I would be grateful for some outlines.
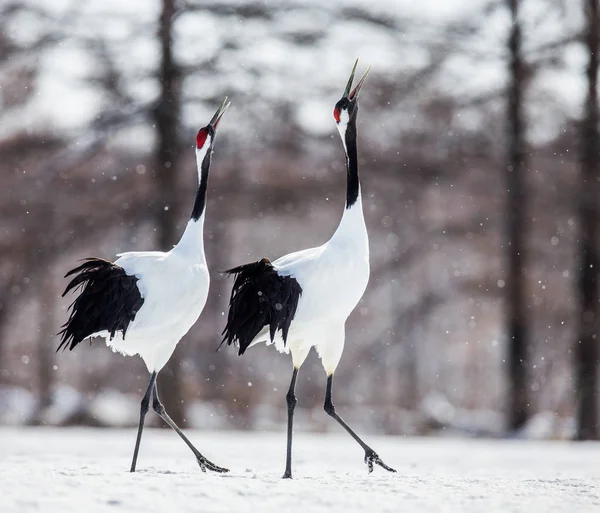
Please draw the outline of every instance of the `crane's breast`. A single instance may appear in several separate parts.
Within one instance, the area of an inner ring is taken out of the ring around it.
[[[153,267],[152,271],[140,272],[135,275],[139,277],[139,287],[145,302],[131,328],[143,336],[143,332],[152,332],[153,337],[162,336],[178,340],[186,334],[199,317],[205,305],[209,288],[209,276],[206,266],[201,264],[195,265],[184,264],[174,259],[170,260],[166,259]]]
[[[357,305],[363,295],[368,283],[370,271],[368,255],[351,254],[346,258],[341,258],[337,255],[324,252],[319,258],[297,267],[293,273],[305,292],[299,302],[296,322],[313,322],[320,319],[333,318],[346,319]]]

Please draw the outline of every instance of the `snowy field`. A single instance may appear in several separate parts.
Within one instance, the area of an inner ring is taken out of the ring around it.
[[[201,472],[190,452],[172,431],[149,429],[144,433],[137,474],[128,473],[135,430],[60,429],[48,428],[0,428],[0,512],[7,513],[36,511],[65,513],[122,512],[251,512],[255,513],[378,512],[426,513],[433,512],[535,512],[600,512],[600,444],[591,443],[579,444],[560,442],[495,441],[419,438],[368,438],[385,462],[397,469],[398,474],[390,474],[377,467],[370,476],[362,462],[362,451],[343,433],[332,435],[298,434],[295,445],[295,480],[280,480],[284,465],[284,433],[252,433],[189,431],[191,439],[208,458],[231,469],[231,474],[221,475]]]

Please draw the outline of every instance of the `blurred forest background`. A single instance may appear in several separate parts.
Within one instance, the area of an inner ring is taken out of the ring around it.
[[[220,126],[209,185],[205,243],[212,284],[206,309],[161,374],[162,397],[172,417],[188,427],[284,430],[285,395],[291,369],[289,357],[259,345],[240,359],[230,347],[217,351],[231,282],[217,272],[254,258],[272,257],[325,242],[342,214],[345,189],[344,157],[331,113],[357,56],[372,69],[360,98],[359,150],[366,220],[370,235],[372,275],[367,292],[348,322],[346,349],[337,373],[337,404],[344,417],[364,430],[392,434],[459,433],[476,435],[590,439],[597,437],[598,295],[598,249],[600,169],[597,86],[599,33],[598,0],[374,0],[297,1],[189,0],[120,1],[114,0],[0,0],[0,423],[121,426],[136,424],[148,374],[140,358],[122,358],[97,341],[57,354],[57,336],[71,298],[60,298],[66,282],[62,277],[80,259],[91,255],[110,259],[123,250],[168,249],[177,242],[191,210],[196,184],[193,138],[227,93],[233,104]],[[299,429],[337,429],[322,411],[326,377],[315,354],[310,356],[299,379]]]

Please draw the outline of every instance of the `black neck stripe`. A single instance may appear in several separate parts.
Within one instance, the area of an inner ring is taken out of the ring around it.
[[[347,192],[346,207],[347,209],[353,206],[358,199],[359,191],[358,159],[357,156],[357,144],[356,121],[355,119],[350,119],[346,128],[345,137],[347,156],[346,160],[347,174]]]
[[[200,181],[197,190],[191,217],[194,221],[198,221],[205,209],[208,177],[210,168],[212,151],[212,147],[209,148],[201,164],[201,172]]]

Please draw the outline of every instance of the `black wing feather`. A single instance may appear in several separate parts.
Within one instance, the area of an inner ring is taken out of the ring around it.
[[[294,277],[279,275],[267,258],[260,261],[239,266],[224,272],[232,275],[236,275],[230,299],[228,317],[226,326],[222,333],[223,337],[222,343],[233,344],[237,342],[239,346],[239,355],[243,354],[250,344],[265,326],[269,326],[269,334],[272,342],[277,331],[281,330],[285,345],[291,323],[295,315],[299,299],[302,293],[302,288]]]
[[[84,339],[95,333],[105,330],[109,332],[111,340],[118,331],[122,331],[124,337],[130,324],[134,319],[144,302],[137,285],[138,277],[128,275],[123,268],[108,261],[96,258],[88,258],[84,263],[68,272],[65,277],[74,276],[65,289],[64,296],[71,291],[81,288],[79,295],[69,307],[71,311],[69,318],[59,333],[61,341],[57,350],[69,348],[71,350]]]

